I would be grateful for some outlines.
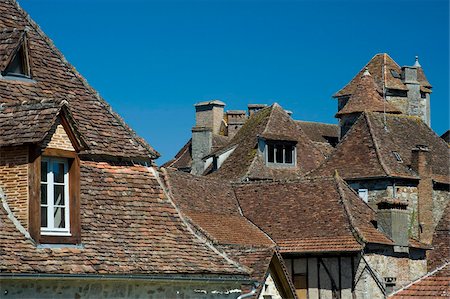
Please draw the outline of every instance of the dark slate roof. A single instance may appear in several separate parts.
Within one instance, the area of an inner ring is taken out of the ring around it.
[[[353,94],[360,79],[366,68],[367,68],[372,75],[379,91],[383,91],[383,67],[385,70],[385,86],[389,89],[406,91],[407,88],[400,78],[395,78],[391,71],[392,70],[399,74],[402,73],[401,67],[386,53],[379,53],[374,56],[358,73],[346,86],[333,95],[333,97],[349,96],[349,95]],[[422,69],[419,66],[418,71],[418,79],[421,84],[421,90],[425,92],[431,92],[431,86],[426,79]]]
[[[223,151],[227,149],[235,148],[232,154],[228,157],[217,171],[210,174],[210,176],[228,180],[238,181],[246,179],[258,179],[291,178],[300,177],[306,172],[315,168],[320,162],[324,160],[324,156],[297,124],[292,119],[281,106],[275,103],[271,106],[263,109],[252,115],[227,145],[217,151]],[[297,141],[297,167],[290,169],[279,169],[266,167],[262,157],[257,154],[258,137],[269,139],[293,141]]]
[[[446,264],[436,270],[429,273],[417,280],[389,296],[388,298],[396,299],[427,298],[450,298],[450,264],[447,262]]]
[[[375,219],[375,212],[359,198],[357,194],[338,177],[290,182],[254,183],[242,183],[235,186],[235,192],[244,215],[269,235],[279,246],[281,252],[301,253],[359,251],[365,243],[393,244],[389,238],[375,228],[370,221]]]
[[[74,119],[79,125],[81,134],[88,145],[88,150],[84,153],[109,156],[119,156],[125,158],[137,158],[146,160],[159,157],[158,153],[142,139],[137,136],[84,79],[65,59],[51,41],[16,3],[11,0],[0,1],[0,65],[4,66],[5,62],[11,59],[11,49],[17,46],[19,38],[19,32],[24,32],[26,37],[33,81],[28,81],[0,79],[0,103],[16,104],[28,101],[39,101],[46,100],[58,102],[66,99],[70,111]]]
[[[396,177],[418,179],[418,175],[410,168],[412,149],[419,145],[428,145],[432,155],[433,180],[445,183],[450,181],[450,158],[448,145],[418,118],[409,116],[378,113],[364,113],[343,138],[332,155],[320,166],[309,174],[309,177],[325,175],[331,175],[336,169],[344,179],[351,179],[381,177]],[[398,152],[402,160],[398,162],[393,152]]]
[[[450,143],[450,130],[447,130],[446,132],[441,135],[441,137],[445,142]]]
[[[247,269],[223,255],[218,255],[216,250],[192,233],[172,202],[165,196],[157,180],[147,167],[140,166],[113,165],[103,162],[81,161],[81,223],[82,247],[68,247],[40,249],[21,233],[9,217],[3,205],[0,208],[0,272],[7,273],[85,274],[168,275],[182,274],[229,275],[247,275]]]
[[[175,202],[182,212],[210,238],[216,244],[227,245],[272,246],[275,244],[265,234],[241,214],[238,203],[230,184],[214,179],[196,176],[179,171],[167,170],[165,173],[165,181]]]
[[[382,98],[380,94],[377,90],[376,84],[369,72],[365,72],[357,83],[355,88],[353,92],[345,106],[336,114],[336,117],[340,117],[347,114],[366,112],[378,112],[395,113],[399,114],[402,112],[396,108],[391,104]]]

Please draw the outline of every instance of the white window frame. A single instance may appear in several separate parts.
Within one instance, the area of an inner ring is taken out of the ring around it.
[[[265,162],[267,166],[282,167],[295,167],[297,163],[297,159],[296,146],[294,143],[285,142],[281,141],[280,142],[274,141],[266,141],[265,144],[264,150]],[[292,161],[291,163],[287,163],[285,162],[286,156],[286,150],[285,145],[289,145],[293,147],[292,156]],[[277,150],[276,146],[278,145],[283,145],[283,152],[282,156],[283,158],[283,162],[276,162],[276,158]],[[269,162],[269,143],[274,145],[274,162]]]
[[[44,206],[47,208],[47,227],[41,227],[41,235],[58,236],[71,236],[70,229],[70,210],[69,187],[69,171],[68,160],[63,158],[43,157],[41,162],[47,162],[47,182],[40,182],[40,184],[44,183],[47,184],[47,205]],[[65,224],[65,228],[60,228],[54,227],[54,219],[53,212],[55,207],[54,202],[54,188],[55,184],[62,184],[54,182],[53,166],[54,163],[62,163],[64,166],[64,205],[58,205],[58,207],[64,208]],[[41,166],[41,171],[45,171],[42,168]]]
[[[369,193],[368,195],[368,189],[365,189],[362,188],[358,189],[358,194],[361,199],[365,202],[368,203],[369,195],[368,197]]]

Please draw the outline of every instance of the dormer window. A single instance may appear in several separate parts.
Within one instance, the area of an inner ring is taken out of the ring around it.
[[[67,159],[43,157],[41,161],[41,181],[40,185],[41,195],[41,235],[50,235],[65,236],[70,235],[70,224],[69,201],[69,169]]]
[[[265,155],[266,165],[271,166],[280,166],[284,167],[285,166],[292,167],[296,165],[296,148],[294,142],[280,141],[266,141],[265,150]]]
[[[24,41],[15,54],[13,58],[9,63],[5,70],[2,74],[5,78],[15,79],[19,79],[21,78],[26,79],[30,79],[31,75],[28,56],[27,50]]]

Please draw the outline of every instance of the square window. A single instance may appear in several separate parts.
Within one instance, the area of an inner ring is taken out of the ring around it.
[[[294,142],[280,141],[265,141],[266,144],[265,149],[265,157],[267,166],[281,167],[291,167],[295,166],[296,162],[295,156],[296,148]]]

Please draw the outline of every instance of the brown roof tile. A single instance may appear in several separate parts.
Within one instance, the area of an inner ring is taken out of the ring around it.
[[[0,33],[0,72],[5,71],[14,54],[20,45],[24,38],[25,34],[24,30],[19,30],[15,28],[4,28]]]
[[[334,124],[329,124],[317,122],[301,121],[295,121],[296,123],[303,131],[313,142],[317,142],[328,143],[330,138],[334,138],[339,139],[339,126]]]
[[[253,183],[240,184],[235,186],[235,191],[244,215],[264,231],[278,244],[283,252],[306,252],[359,251],[362,247],[359,242],[372,243],[392,244],[391,240],[374,228],[370,221],[374,219],[374,211],[361,200],[340,178],[320,178],[312,180],[305,180],[294,182]]]
[[[421,144],[427,145],[433,155],[432,168],[434,180],[445,183],[450,181],[450,151],[448,145],[418,118],[409,116],[378,113],[364,113],[345,136],[337,147],[334,153],[317,169],[311,172],[309,176],[331,175],[336,169],[344,179],[357,178],[380,177],[390,176],[417,179],[418,175],[410,168],[412,149]],[[401,161],[397,160],[394,151],[400,155]]]
[[[436,227],[433,236],[432,245],[433,249],[429,252],[427,257],[428,263],[428,269],[434,269],[443,264],[450,262],[450,204],[447,204],[442,217]]]
[[[271,106],[263,109],[252,115],[238,132],[229,142],[225,147],[221,149],[236,147],[232,154],[226,159],[218,171],[212,173],[210,176],[223,179],[237,181],[243,180],[247,178],[256,179],[291,178],[301,177],[306,172],[316,167],[324,158],[324,156],[303,131],[296,124],[280,105],[275,103]],[[280,140],[289,140],[297,142],[297,167],[290,169],[280,169],[270,168],[266,166],[261,155],[258,154],[257,144],[260,137],[269,139]]]
[[[392,70],[401,75],[401,68],[388,54],[384,53],[380,53],[375,55],[358,73],[347,85],[335,94],[334,93],[333,97],[347,96],[352,94],[355,92],[357,85],[365,70],[367,68],[372,75],[380,93],[383,89],[383,65],[385,70],[385,84],[386,88],[398,90],[407,90],[407,88],[401,80],[402,79],[394,77],[390,70]]]
[[[429,273],[423,277],[415,281],[411,284],[403,288],[388,297],[394,299],[409,298],[450,298],[450,264],[447,262],[446,264],[432,272]]]
[[[15,273],[82,274],[140,274],[144,275],[159,274],[222,274],[243,275],[247,273],[245,269],[217,254],[199,238],[193,235],[181,219],[174,205],[167,199],[154,176],[146,167],[138,166],[113,165],[105,163],[81,161],[81,223],[82,247],[72,248],[53,248],[39,249],[19,231],[8,217],[3,207],[0,208],[0,272]]]
[[[396,113],[398,114],[402,112],[396,108],[391,104],[384,100],[378,91],[375,82],[369,72],[367,70],[362,76],[358,82],[353,92],[345,106],[336,114],[336,118],[346,114],[359,113],[366,111],[367,112],[377,112]]]
[[[49,100],[57,102],[64,100],[68,101],[68,106],[75,120],[80,126],[80,132],[89,147],[87,154],[114,156],[120,156],[126,158],[136,158],[145,159],[156,158],[160,155],[132,131],[116,113],[112,112],[111,108],[87,83],[75,69],[68,63],[60,52],[38,27],[14,1],[0,1],[0,32],[14,32],[10,34],[0,34],[1,39],[0,44],[1,51],[0,64],[7,60],[7,56],[17,39],[12,37],[16,32],[27,28],[26,36],[33,82],[26,82],[18,80],[12,80],[0,79],[0,103],[21,103],[25,101],[36,101]],[[11,44],[7,41],[11,38]]]

